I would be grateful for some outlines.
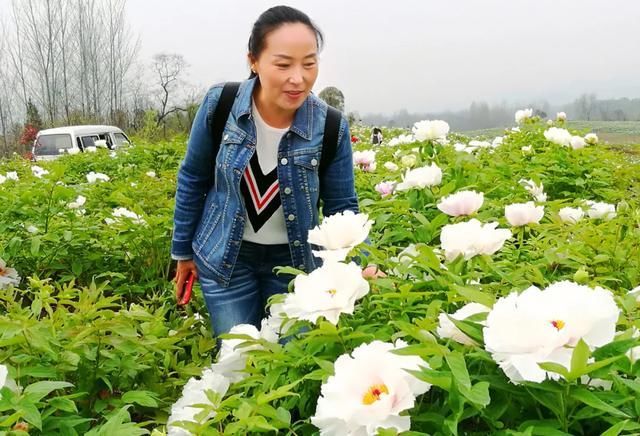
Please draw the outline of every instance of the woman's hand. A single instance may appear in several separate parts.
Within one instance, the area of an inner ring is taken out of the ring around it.
[[[189,276],[190,273],[194,275],[194,279],[197,280],[198,276],[197,269],[193,260],[179,260],[177,263],[175,281],[175,289],[178,302],[181,296],[182,287]]]
[[[386,274],[382,271],[378,269],[377,265],[368,265],[362,272],[362,277],[366,279],[373,278],[387,277],[386,276]]]

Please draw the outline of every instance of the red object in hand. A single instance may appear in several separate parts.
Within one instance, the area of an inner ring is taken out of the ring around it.
[[[178,305],[182,306],[188,304],[191,298],[193,285],[195,280],[195,274],[189,273],[186,280],[182,284],[178,289],[177,299],[178,301]]]

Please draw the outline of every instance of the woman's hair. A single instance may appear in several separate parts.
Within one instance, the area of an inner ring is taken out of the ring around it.
[[[248,50],[250,55],[256,60],[264,48],[267,35],[284,24],[291,23],[301,23],[309,27],[315,34],[319,51],[324,41],[323,35],[319,28],[314,24],[306,14],[299,10],[288,6],[275,6],[262,13],[254,23],[248,44]],[[252,72],[248,78],[252,78],[257,75]]]

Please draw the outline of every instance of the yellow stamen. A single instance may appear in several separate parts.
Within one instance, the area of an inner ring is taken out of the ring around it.
[[[554,327],[559,331],[564,328],[565,324],[565,322],[561,320],[555,320],[551,321],[551,323],[553,326]]]
[[[330,294],[332,296],[333,296],[338,292],[334,289],[330,289],[330,290],[325,291]]]
[[[362,403],[366,405],[370,405],[374,403],[379,400],[382,394],[389,394],[388,387],[384,384],[377,385],[372,385],[363,396]]]

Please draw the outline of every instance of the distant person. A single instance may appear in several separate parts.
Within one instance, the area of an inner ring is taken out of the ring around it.
[[[382,131],[379,127],[374,127],[372,132],[371,139],[371,143],[374,145],[379,145],[381,144],[383,139]]]

